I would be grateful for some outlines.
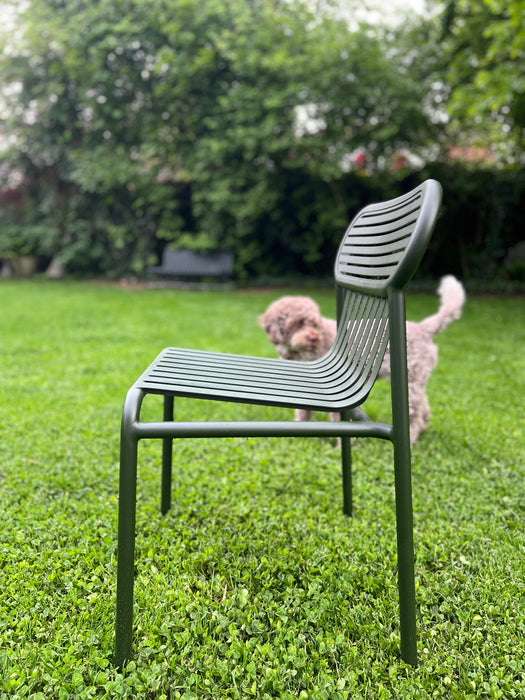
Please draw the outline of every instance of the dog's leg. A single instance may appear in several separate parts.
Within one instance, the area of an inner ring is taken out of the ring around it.
[[[311,421],[313,414],[313,412],[305,409],[295,409],[295,421]],[[336,422],[340,421],[340,414],[335,412],[330,412],[329,414],[330,420]],[[340,447],[341,445],[341,440],[338,436],[337,441],[337,446]]]
[[[295,409],[295,421],[310,421],[312,417],[312,411],[307,410],[303,409]]]
[[[338,422],[342,419],[340,413],[336,412],[330,412],[329,415],[330,421],[334,422]],[[341,438],[337,436],[337,441],[336,445],[339,449],[341,446]]]

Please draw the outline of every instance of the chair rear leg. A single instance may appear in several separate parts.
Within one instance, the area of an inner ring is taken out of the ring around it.
[[[161,512],[164,516],[171,507],[172,464],[173,438],[163,438],[162,459],[162,471],[161,494]],[[174,396],[164,396],[164,407],[163,418],[165,422],[173,422],[173,416]]]
[[[353,510],[352,477],[351,439],[346,437],[341,437],[341,444],[342,475],[343,495],[343,513],[347,516],[352,516]],[[345,290],[337,284],[336,290],[337,321],[340,322],[344,307]],[[350,411],[342,411],[340,417],[340,421],[348,421],[351,417]]]
[[[347,516],[352,516],[353,510],[352,477],[351,439],[348,437],[341,437],[341,444],[342,475],[343,495],[343,513]],[[344,412],[341,415],[341,421],[349,420],[349,414]]]
[[[402,660],[417,667],[417,638],[413,530],[412,487],[411,482],[411,454],[410,447],[408,382],[406,352],[406,321],[404,297],[402,293],[396,290],[391,290],[390,295],[391,308],[390,333],[391,388],[394,440],[394,457],[398,567],[401,649]]]
[[[401,657],[409,664],[417,667],[417,640],[416,617],[415,584],[412,505],[410,463],[410,447],[408,433],[402,442],[397,442],[394,446],[396,506],[399,595],[401,647]]]

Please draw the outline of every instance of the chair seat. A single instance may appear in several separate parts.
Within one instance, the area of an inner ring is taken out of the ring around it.
[[[255,404],[325,411],[338,411],[352,408],[362,404],[371,387],[361,381],[362,367],[340,367],[333,352],[318,360],[307,362],[299,362],[268,358],[193,350],[170,347],[164,350],[136,382],[134,386],[147,393]]]

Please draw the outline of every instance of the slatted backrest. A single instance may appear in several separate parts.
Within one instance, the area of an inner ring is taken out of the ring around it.
[[[339,371],[348,396],[358,403],[364,401],[377,377],[389,340],[389,320],[388,287],[403,289],[416,270],[430,240],[441,201],[441,186],[436,181],[428,180],[420,186],[404,196],[379,204],[367,206],[357,214],[344,235],[336,258],[335,275],[338,285],[338,330],[336,340],[327,360]]]
[[[436,180],[428,180],[407,194],[392,200],[367,206],[358,213],[348,228],[340,245],[335,264],[335,279],[339,285],[362,292],[382,295],[386,295],[389,285],[401,290],[407,285],[417,268],[430,240],[441,202],[441,186]]]

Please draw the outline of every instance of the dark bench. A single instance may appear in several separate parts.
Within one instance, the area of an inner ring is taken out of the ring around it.
[[[168,278],[188,280],[202,280],[208,278],[219,278],[224,285],[233,271],[234,258],[233,252],[228,250],[216,250],[208,252],[204,252],[183,248],[175,249],[166,245],[162,255],[161,265],[148,267],[147,274]]]

